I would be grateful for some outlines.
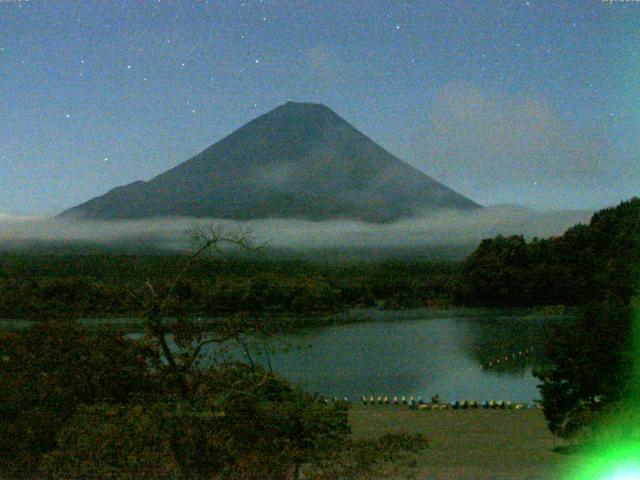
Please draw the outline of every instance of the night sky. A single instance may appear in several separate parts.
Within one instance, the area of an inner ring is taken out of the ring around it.
[[[554,209],[601,208],[640,193],[640,2],[564,1],[436,1],[414,2],[326,0],[311,1],[29,0],[0,0],[0,215],[49,215],[137,179],[147,180],[206,148],[253,118],[288,100],[324,103],[392,153],[463,194],[484,205],[507,203]]]

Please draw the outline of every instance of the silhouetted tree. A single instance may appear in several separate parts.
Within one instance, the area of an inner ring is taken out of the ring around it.
[[[551,431],[558,436],[567,437],[591,425],[605,406],[622,400],[628,392],[626,388],[632,365],[632,341],[631,330],[632,312],[629,305],[618,298],[608,298],[585,307],[577,319],[561,325],[554,325],[549,333],[546,350],[548,366],[535,371],[534,375],[541,380],[540,391],[544,413]]]

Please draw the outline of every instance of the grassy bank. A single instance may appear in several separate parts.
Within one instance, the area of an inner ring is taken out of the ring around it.
[[[405,407],[356,405],[351,409],[349,418],[354,438],[372,438],[387,433],[407,432],[425,434],[429,440],[429,448],[410,457],[397,464],[383,466],[374,478],[406,478],[444,480],[495,480],[528,479],[561,480],[562,470],[580,459],[555,453],[551,450],[562,443],[547,430],[542,411],[537,409],[521,410],[455,410],[433,411],[411,410]]]

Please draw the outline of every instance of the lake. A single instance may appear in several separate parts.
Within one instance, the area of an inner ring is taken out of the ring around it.
[[[562,315],[541,315],[523,311],[498,311],[463,309],[440,310],[430,309],[383,311],[376,309],[361,309],[336,316],[337,325],[303,330],[279,337],[282,341],[269,343],[269,359],[274,371],[306,389],[330,397],[347,397],[358,400],[362,396],[421,396],[426,400],[438,393],[444,402],[463,399],[520,401],[529,403],[540,397],[537,388],[538,380],[532,376],[532,369],[544,362],[542,354],[545,327],[568,318]],[[81,322],[90,328],[105,325],[135,331],[140,328],[140,319],[86,319]],[[261,343],[253,342],[252,349],[256,361],[266,366],[268,361]],[[26,328],[31,322],[4,321],[2,329]],[[231,346],[224,358],[242,356],[242,350]],[[142,333],[129,333],[132,338],[140,337]],[[215,358],[213,349],[203,351]]]
[[[537,388],[538,380],[532,376],[532,369],[543,360],[541,356],[545,324],[562,321],[562,317],[526,315],[483,314],[475,316],[450,314],[442,317],[404,320],[396,318],[391,311],[384,320],[354,323],[314,329],[282,337],[287,345],[270,343],[275,350],[268,356],[273,370],[309,391],[329,396],[356,398],[362,396],[422,396],[425,400],[438,393],[444,402],[459,399],[500,399],[530,403],[539,397]],[[267,365],[267,356],[263,353],[254,356],[261,364]]]

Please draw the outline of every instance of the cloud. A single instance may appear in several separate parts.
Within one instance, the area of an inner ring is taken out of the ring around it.
[[[165,247],[184,248],[188,245],[186,232],[195,226],[216,225],[226,231],[250,230],[256,242],[265,244],[270,247],[299,249],[349,247],[411,247],[470,244],[500,234],[522,234],[528,237],[546,237],[560,234],[575,224],[587,222],[592,214],[587,211],[538,211],[512,206],[498,206],[470,212],[445,211],[427,218],[413,218],[387,224],[374,224],[348,220],[315,222],[302,220],[276,219],[237,221],[214,219],[171,218],[130,221],[76,223],[54,219],[16,218],[0,220],[0,244],[5,243],[17,244],[36,241],[84,241],[104,244],[126,240],[153,240]]]
[[[0,227],[5,226],[8,224],[17,224],[35,222],[41,221],[45,219],[45,217],[39,216],[21,216],[10,214],[0,212]],[[0,230],[0,238],[2,238],[2,230]]]
[[[482,201],[483,193],[509,192],[525,189],[529,193],[547,188],[546,194],[557,194],[561,186],[579,185],[584,188],[602,176],[607,168],[606,138],[599,128],[586,126],[579,128],[559,115],[546,99],[531,95],[495,95],[486,93],[470,84],[457,82],[447,85],[438,92],[435,102],[428,114],[428,121],[415,128],[414,141],[418,157],[422,159],[420,167],[445,183],[466,184],[465,191]]]

